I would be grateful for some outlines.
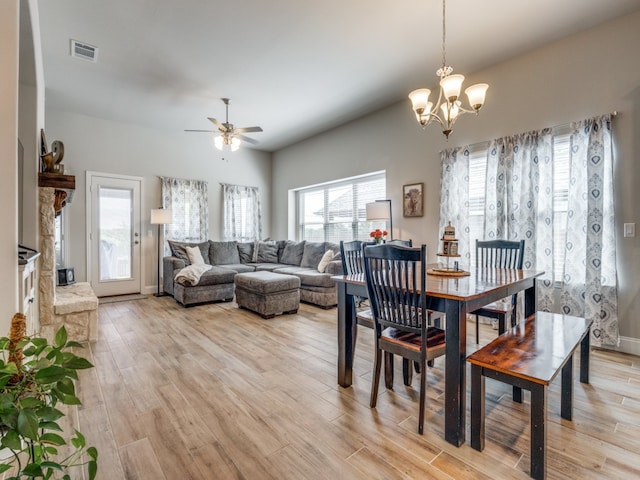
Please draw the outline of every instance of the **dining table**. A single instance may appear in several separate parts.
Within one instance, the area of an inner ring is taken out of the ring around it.
[[[466,323],[467,314],[490,303],[524,291],[524,318],[536,312],[536,279],[545,272],[540,271],[494,268],[479,268],[471,270],[467,276],[426,275],[426,294],[429,308],[445,313],[445,338],[446,342],[445,363],[444,434],[447,441],[456,446],[462,445],[465,441],[466,405]],[[364,273],[332,276],[336,283],[338,296],[337,315],[338,364],[338,384],[343,387],[350,387],[352,383],[354,352],[356,346],[354,341],[357,324],[355,317],[354,297],[368,298]],[[427,265],[435,269],[438,265]]]

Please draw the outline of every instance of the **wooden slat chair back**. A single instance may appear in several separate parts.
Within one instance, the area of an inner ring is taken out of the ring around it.
[[[524,253],[524,240],[517,241],[497,240],[484,241],[476,240],[476,268],[499,268],[522,269]],[[506,317],[510,312],[511,326],[516,325],[516,319],[517,293],[511,296],[510,304],[506,307],[502,304],[493,303],[472,312],[471,313],[476,316],[476,343],[479,344],[479,321],[478,317],[482,316],[498,320],[498,329],[500,335],[506,331]]]
[[[426,284],[426,245],[416,248],[388,245],[369,246],[364,249],[364,262],[366,283],[373,316],[376,335],[374,367],[370,403],[371,408],[376,407],[382,356],[382,351],[387,356],[397,354],[420,365],[420,401],[418,427],[418,433],[423,434],[427,362],[445,353],[445,338],[443,330],[429,326],[431,313],[427,308],[425,288]]]

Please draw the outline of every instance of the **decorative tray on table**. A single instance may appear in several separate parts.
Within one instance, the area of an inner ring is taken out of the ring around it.
[[[426,273],[430,275],[447,276],[456,277],[469,276],[471,272],[458,269],[448,268],[429,268]]]

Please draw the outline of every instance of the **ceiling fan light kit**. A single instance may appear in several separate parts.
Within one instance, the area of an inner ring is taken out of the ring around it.
[[[252,127],[234,128],[234,125],[229,123],[228,118],[228,108],[230,100],[227,98],[221,98],[226,107],[226,118],[225,122],[221,122],[214,118],[208,117],[208,120],[218,127],[218,130],[184,130],[187,132],[197,132],[220,133],[212,139],[214,146],[219,150],[229,149],[233,152],[237,151],[243,141],[252,144],[257,144],[257,141],[241,134],[243,133],[262,132],[262,127]]]
[[[445,21],[446,5],[446,0],[443,0],[442,17],[442,67],[437,70],[436,74],[440,79],[440,90],[437,102],[435,104],[429,101],[431,90],[424,88],[414,90],[409,95],[416,118],[423,128],[435,121],[441,125],[443,133],[447,140],[453,129],[453,125],[459,116],[466,113],[478,113],[485,102],[486,91],[490,85],[484,83],[474,84],[465,90],[471,109],[464,108],[459,98],[461,90],[465,77],[459,74],[453,74],[453,68],[446,64],[446,25]]]

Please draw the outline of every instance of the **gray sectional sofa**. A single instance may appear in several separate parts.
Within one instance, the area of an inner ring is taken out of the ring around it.
[[[300,280],[300,300],[325,308],[329,308],[337,305],[337,289],[331,276],[343,274],[339,245],[328,242],[262,241],[249,243],[208,241],[196,243],[179,242],[168,240],[172,255],[163,258],[163,289],[185,307],[213,301],[232,301],[235,291],[234,280],[235,274],[256,271],[268,271],[297,276]],[[205,263],[212,265],[211,269],[204,273],[196,284],[183,281],[175,281],[176,274],[190,263],[185,247],[198,247]],[[319,271],[319,265],[324,256],[325,260]],[[328,250],[333,253],[325,255]]]

